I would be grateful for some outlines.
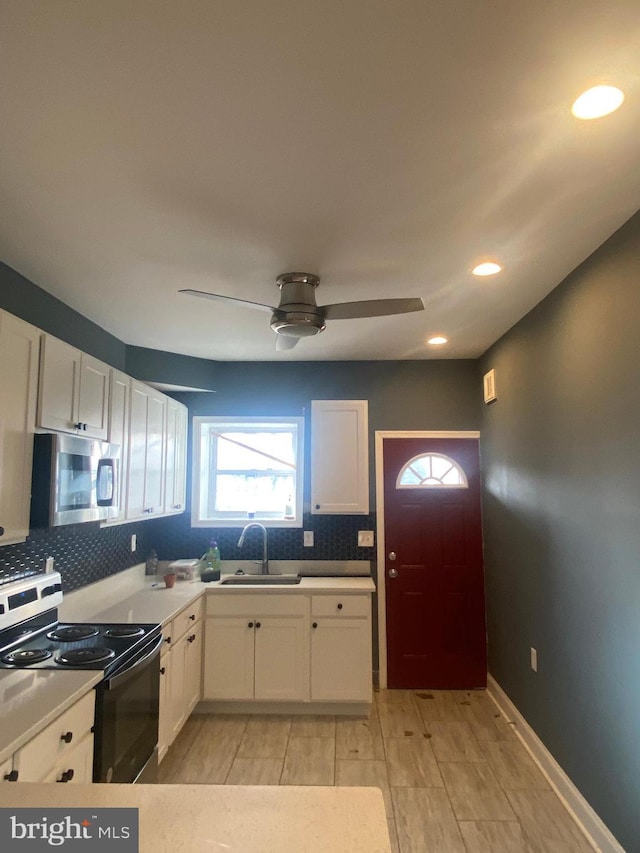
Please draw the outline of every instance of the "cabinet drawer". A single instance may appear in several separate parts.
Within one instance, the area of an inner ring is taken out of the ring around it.
[[[308,611],[308,597],[303,595],[274,595],[270,593],[260,594],[253,593],[249,594],[239,593],[241,594],[211,594],[207,596],[206,609],[207,615],[248,616],[252,617],[261,616],[270,616],[305,615]]]
[[[76,745],[74,749],[58,763],[42,781],[46,783],[58,783],[86,784],[92,782],[93,774],[93,736],[89,735]]]
[[[194,602],[174,617],[172,625],[172,642],[176,641],[197,622],[202,618],[203,604],[202,599],[200,598]]]
[[[81,740],[89,734],[94,722],[95,695],[92,689],[90,692],[62,714],[16,753],[14,759],[15,766],[19,773],[19,781],[41,781],[66,755],[70,755]]]
[[[370,615],[371,611],[370,599],[369,595],[312,595],[312,616],[326,616],[337,617],[341,616],[356,617],[365,617]]]

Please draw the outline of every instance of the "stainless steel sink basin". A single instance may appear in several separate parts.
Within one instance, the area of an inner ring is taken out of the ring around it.
[[[240,576],[232,576],[224,578],[220,584],[237,585],[257,585],[262,586],[285,585],[295,585],[300,583],[301,578],[296,576],[260,575],[244,575]]]

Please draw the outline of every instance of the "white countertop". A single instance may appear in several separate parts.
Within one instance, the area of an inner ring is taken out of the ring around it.
[[[270,587],[249,584],[238,586],[226,585],[219,581],[208,583],[197,581],[177,581],[173,588],[167,589],[162,581],[147,581],[142,589],[119,602],[91,615],[91,620],[99,622],[153,623],[157,622],[165,626],[178,612],[204,594],[229,595],[240,595],[249,593],[267,596],[276,594],[281,595],[307,594],[311,592],[326,593],[336,592],[342,594],[371,593],[376,589],[372,579],[368,577],[343,578],[312,577],[314,578],[302,578],[300,584],[288,586],[277,585]]]
[[[102,671],[75,671],[39,670],[25,670],[0,670],[0,702],[1,714],[0,737],[0,762],[9,757],[102,679]]]
[[[387,853],[391,851],[381,790],[375,788],[327,787],[173,785],[25,785],[4,785],[2,791],[2,807],[28,806],[75,808],[130,807],[139,808],[140,853],[300,853]]]

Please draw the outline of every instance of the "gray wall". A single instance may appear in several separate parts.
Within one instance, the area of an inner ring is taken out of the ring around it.
[[[121,370],[125,369],[126,349],[124,343],[56,298],[52,296],[0,261],[0,307],[45,331]]]
[[[490,670],[552,753],[627,850],[640,851],[640,376],[640,212],[507,334],[482,358],[482,372],[495,367],[498,400],[483,410],[482,449],[485,485],[484,524]],[[529,647],[538,649],[538,674],[529,668]]]

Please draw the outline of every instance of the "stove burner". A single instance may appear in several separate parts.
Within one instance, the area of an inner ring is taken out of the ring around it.
[[[67,642],[80,641],[95,636],[99,634],[99,629],[90,626],[82,625],[71,625],[73,626],[59,627],[47,634],[48,639]]]
[[[95,648],[86,648],[69,650],[62,653],[55,659],[57,663],[68,666],[84,666],[104,662],[116,656],[115,653],[110,649],[103,647],[97,647]]]
[[[144,635],[144,628],[132,625],[127,625],[125,626],[115,626],[108,629],[105,633],[105,637],[120,638],[129,638]]]
[[[2,657],[2,662],[11,665],[26,665],[38,663],[51,657],[52,652],[42,649],[35,649],[31,650],[17,650]]]

